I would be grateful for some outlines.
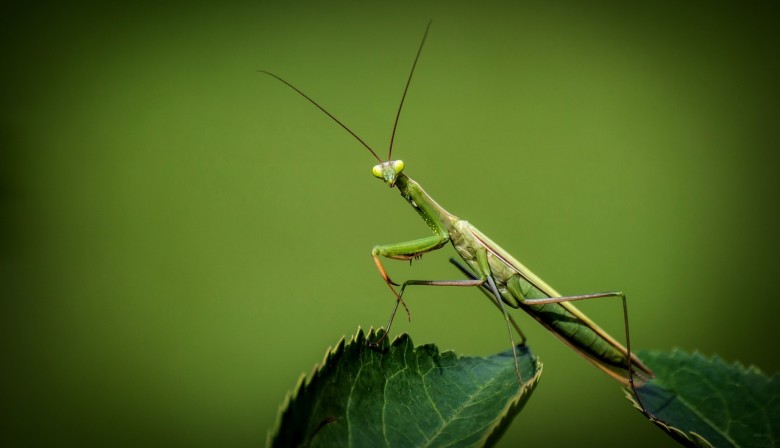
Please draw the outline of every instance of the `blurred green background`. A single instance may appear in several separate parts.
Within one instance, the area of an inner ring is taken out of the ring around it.
[[[2,439],[3,446],[256,446],[262,444],[285,395],[343,335],[385,323],[393,301],[369,257],[371,246],[428,235],[427,227],[397,195],[369,174],[374,161],[350,136],[283,85],[255,70],[274,70],[317,99],[383,154],[407,73],[428,18],[435,19],[400,122],[394,154],[441,205],[480,228],[566,295],[619,289],[628,293],[633,341],[637,348],[697,350],[776,371],[780,369],[774,327],[780,306],[773,286],[780,270],[777,229],[778,15],[762,5],[693,6],[671,2],[640,6],[489,2],[207,3],[3,6],[0,144],[0,312]],[[517,315],[545,367],[540,388],[505,436],[505,445],[671,445],[671,441],[630,408],[619,386],[525,316]],[[398,320],[393,333],[408,331],[416,343],[434,343],[462,354],[487,355],[509,347],[501,317],[476,290],[429,287],[409,292],[413,323]],[[454,278],[450,247],[415,264],[389,262],[393,278]],[[610,332],[622,337],[622,314],[617,300],[580,305]]]

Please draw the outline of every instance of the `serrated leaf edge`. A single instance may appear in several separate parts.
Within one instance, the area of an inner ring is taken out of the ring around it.
[[[673,439],[681,441],[684,440],[689,441],[692,446],[704,448],[713,448],[713,445],[705,438],[694,431],[686,432],[668,423],[649,414],[641,407],[632,391],[629,389],[623,389],[627,399],[633,404],[634,408],[644,415],[648,420],[670,435]]]
[[[543,364],[538,357],[533,357],[533,367],[536,372],[530,380],[526,381],[516,394],[514,399],[506,404],[502,411],[502,418],[498,420],[489,428],[489,432],[486,432],[486,437],[481,440],[480,446],[492,446],[493,442],[497,441],[500,436],[506,428],[506,426],[516,415],[515,409],[519,406],[522,407],[540,381],[543,368]]]
[[[295,399],[321,374],[324,367],[328,365],[329,360],[341,354],[347,345],[345,336],[341,336],[335,346],[328,346],[321,362],[314,365],[310,374],[301,373],[294,387],[286,394],[285,398],[279,406],[277,411],[276,422],[274,426],[268,430],[266,440],[266,446],[272,446],[273,437],[278,431],[282,423],[282,417],[284,412]],[[349,344],[365,339],[362,327],[358,327],[357,331],[350,339]],[[373,327],[369,329],[369,337],[374,334]]]
[[[696,350],[690,352],[675,346],[669,353],[671,358],[676,359],[680,359],[680,357],[691,358],[696,358],[710,364],[719,364],[731,370],[735,370],[739,374],[760,376],[766,378],[767,381],[772,382],[780,378],[780,372],[776,372],[771,375],[767,375],[758,367],[751,364],[747,366],[740,361],[728,362],[716,354],[708,356]],[[627,398],[639,412],[643,414],[648,420],[677,440],[683,439],[689,441],[693,446],[711,448],[714,446],[707,439],[694,431],[686,432],[654,416],[649,414],[642,408],[633,392],[630,388],[625,388],[624,392]],[[662,352],[659,350],[648,350],[647,352]]]

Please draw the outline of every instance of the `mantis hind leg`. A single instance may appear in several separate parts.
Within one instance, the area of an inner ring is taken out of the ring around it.
[[[622,292],[608,292],[558,297],[548,297],[528,299],[524,297],[518,277],[513,277],[507,283],[507,289],[525,305],[540,305],[569,302],[592,299],[613,297],[620,298],[622,303],[626,345],[625,349],[628,378],[628,385],[635,397],[643,413],[647,415],[644,405],[637,394],[634,375],[635,375],[634,367],[636,367],[640,373],[650,373],[644,365],[632,355],[626,295]]]

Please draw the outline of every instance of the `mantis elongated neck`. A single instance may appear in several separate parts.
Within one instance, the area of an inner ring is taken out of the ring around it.
[[[422,189],[420,185],[402,172],[397,179],[395,185],[401,194],[419,214],[434,233],[438,233],[442,230],[448,230],[457,218],[442,207]]]

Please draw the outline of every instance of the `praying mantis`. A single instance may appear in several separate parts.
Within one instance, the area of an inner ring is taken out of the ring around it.
[[[512,255],[467,221],[461,219],[444,209],[419,184],[404,173],[405,162],[392,158],[393,144],[400,116],[410,83],[430,28],[429,22],[418,49],[398,107],[392,130],[387,159],[383,161],[365,141],[313,99],[284,79],[268,71],[261,71],[285,84],[310,102],[353,136],[379,163],[372,168],[372,174],[391,188],[395,188],[426,223],[433,235],[409,241],[375,246],[370,253],[382,278],[396,299],[383,338],[388,334],[399,306],[403,306],[410,318],[410,313],[403,297],[408,286],[440,286],[479,287],[500,310],[504,318],[513,348],[515,344],[512,330],[513,326],[524,342],[525,338],[506,307],[524,310],[581,356],[609,375],[634,391],[655,375],[630,349],[626,296],[621,292],[611,292],[566,296],[560,294],[516,259]],[[381,259],[412,260],[443,247],[450,243],[463,261],[451,260],[466,277],[453,280],[407,280],[401,284],[391,280]],[[573,305],[574,301],[610,297],[622,299],[626,343],[625,347],[599,327]],[[518,363],[517,354],[513,349],[517,377],[523,382]]]

